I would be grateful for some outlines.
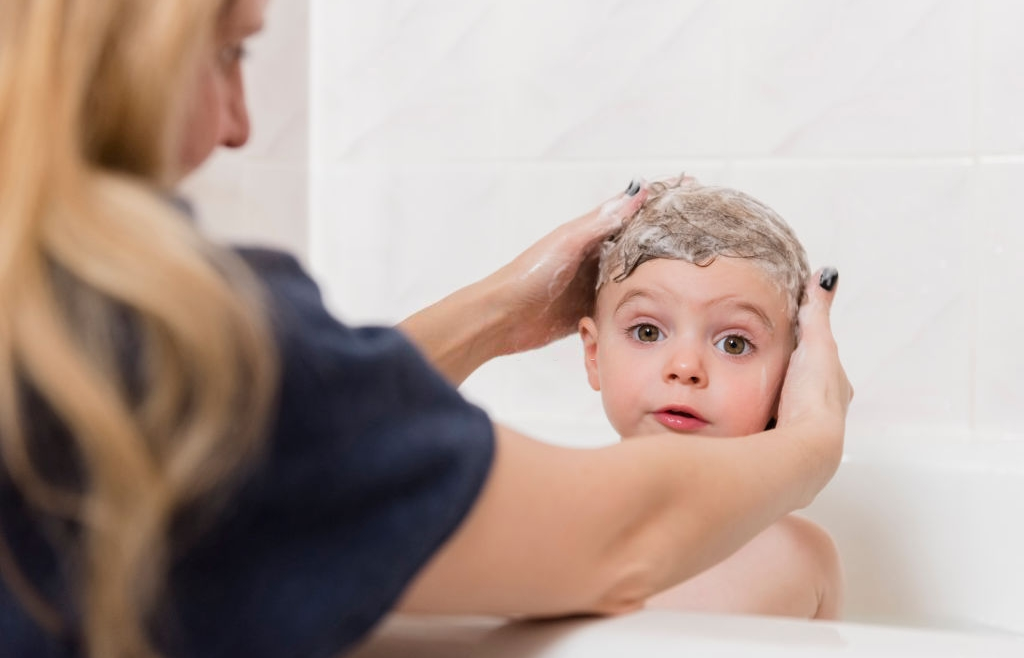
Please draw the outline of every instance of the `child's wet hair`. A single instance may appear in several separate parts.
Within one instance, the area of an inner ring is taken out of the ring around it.
[[[754,260],[768,277],[787,294],[789,315],[794,319],[804,294],[804,285],[811,273],[805,251],[790,227],[776,212],[753,197],[731,188],[701,185],[690,178],[651,183],[648,197],[638,214],[626,224],[622,231],[603,244],[597,285],[598,289],[610,281],[620,282],[630,276],[637,267],[648,260],[663,258],[681,260],[703,267],[709,265],[719,256]]]

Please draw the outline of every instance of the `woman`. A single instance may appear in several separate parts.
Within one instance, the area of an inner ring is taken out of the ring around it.
[[[11,655],[108,656],[329,656],[351,647],[387,610],[542,615],[622,612],[721,559],[781,516],[810,502],[838,466],[850,391],[827,324],[831,293],[814,284],[800,316],[803,337],[790,365],[775,431],[727,442],[660,436],[592,451],[547,446],[493,423],[451,388],[492,357],[535,347],[572,331],[593,290],[593,247],[637,210],[647,193],[638,185],[544,238],[501,270],[406,320],[400,329],[350,329],[326,314],[315,286],[289,256],[271,252],[230,252],[206,242],[173,200],[175,184],[218,145],[241,146],[249,133],[240,66],[245,42],[262,24],[263,0],[6,0],[0,7],[0,546],[0,636]]]

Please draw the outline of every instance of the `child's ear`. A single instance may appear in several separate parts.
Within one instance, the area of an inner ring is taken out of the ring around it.
[[[584,317],[580,321],[578,326],[584,349],[585,365],[588,378],[588,382],[593,390],[600,391],[600,385],[599,372],[597,358],[597,341],[598,335],[595,321],[590,317]]]

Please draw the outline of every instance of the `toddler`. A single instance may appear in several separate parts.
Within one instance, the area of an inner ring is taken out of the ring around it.
[[[600,392],[607,417],[623,440],[664,432],[711,437],[738,437],[772,428],[785,372],[797,339],[796,314],[810,273],[805,252],[790,227],[771,209],[746,194],[727,188],[702,186],[691,178],[652,183],[646,203],[619,235],[606,243],[602,251],[594,313],[579,322],[590,386]],[[719,612],[838,618],[841,597],[842,576],[834,543],[823,529],[801,517],[788,516],[775,523],[730,557],[689,580],[649,600],[648,606]]]

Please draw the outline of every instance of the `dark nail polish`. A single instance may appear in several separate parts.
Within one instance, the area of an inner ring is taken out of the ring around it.
[[[639,191],[641,186],[639,182],[633,179],[628,186],[626,190],[626,196],[635,196]]]
[[[838,279],[839,275],[838,271],[832,267],[825,267],[822,272],[819,281],[820,286],[827,291],[832,291]]]

